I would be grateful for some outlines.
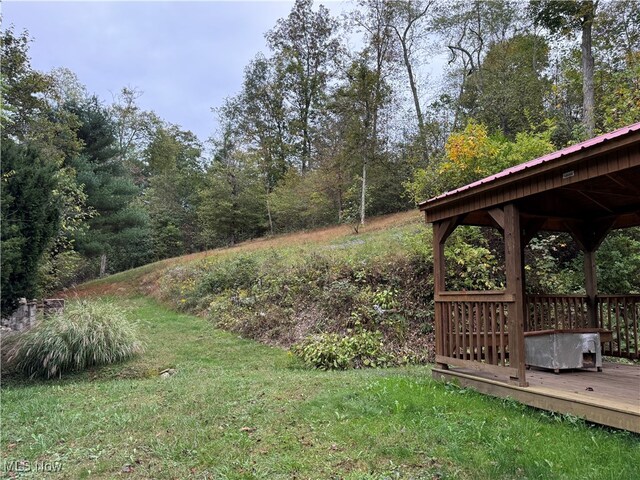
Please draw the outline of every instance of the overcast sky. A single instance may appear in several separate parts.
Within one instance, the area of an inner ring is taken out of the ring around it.
[[[240,89],[244,67],[260,51],[267,52],[264,33],[275,25],[277,19],[288,15],[293,3],[286,1],[234,2],[205,1],[195,2],[24,2],[4,0],[1,5],[4,25],[14,24],[17,32],[27,29],[33,38],[30,50],[33,68],[44,72],[56,67],[66,67],[73,71],[90,92],[109,102],[123,86],[137,87],[144,92],[139,104],[145,109],[153,110],[164,119],[196,133],[201,140],[207,139],[216,127],[210,107],[219,106],[225,97],[237,93]],[[319,2],[327,4],[335,15],[345,6],[343,2]]]

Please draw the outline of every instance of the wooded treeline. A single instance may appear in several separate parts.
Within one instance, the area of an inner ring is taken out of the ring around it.
[[[640,10],[634,1],[533,1],[427,0],[400,2],[360,0],[340,19],[310,0],[297,0],[290,13],[265,34],[269,52],[257,54],[246,68],[238,93],[214,109],[219,129],[206,141],[138,106],[141,91],[127,86],[108,104],[89,93],[72,72],[63,68],[47,72],[34,71],[29,62],[29,34],[8,27],[2,33],[2,311],[9,311],[18,297],[31,297],[103,274],[116,272],[156,260],[225,245],[262,235],[343,222],[359,225],[369,216],[412,208],[414,202],[578,141],[640,120]]]

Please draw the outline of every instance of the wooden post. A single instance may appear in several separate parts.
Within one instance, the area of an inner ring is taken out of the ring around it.
[[[528,386],[525,376],[524,331],[525,309],[524,276],[522,233],[520,225],[520,216],[518,208],[513,204],[507,204],[504,208],[504,233],[507,292],[513,294],[515,301],[509,311],[509,342],[510,366],[517,368],[517,377],[512,377],[512,381],[517,382],[519,386]]]
[[[444,246],[447,239],[459,224],[463,217],[461,216],[454,216],[447,219],[433,223],[433,243],[434,265],[434,296],[437,297],[446,290],[445,285],[445,265]],[[446,331],[443,327],[442,306],[436,299],[434,307],[435,313],[436,355],[442,355],[449,356],[451,352],[444,352],[444,347],[445,343],[444,338]],[[448,365],[438,363],[439,368],[448,369]]]
[[[587,317],[590,328],[598,328],[597,309],[597,283],[595,250],[584,250],[584,271],[586,296],[588,297],[587,304]]]
[[[445,290],[445,268],[444,241],[441,241],[442,237],[441,231],[444,227],[443,222],[433,222],[433,266],[434,288],[434,295],[436,297]],[[436,349],[436,355],[449,356],[449,352],[444,352],[444,342],[443,337],[445,333],[443,328],[442,309],[439,303],[435,300],[434,304],[435,314],[435,327]],[[438,368],[448,369],[448,364],[438,364]]]
[[[566,221],[565,226],[584,255],[584,271],[586,296],[588,297],[587,304],[587,315],[589,326],[596,329],[599,325],[597,312],[598,308],[597,291],[596,258],[596,252],[613,226],[614,219],[607,219],[588,223],[580,222],[572,222]]]

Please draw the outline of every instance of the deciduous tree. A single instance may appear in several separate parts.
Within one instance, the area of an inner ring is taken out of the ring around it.
[[[327,83],[330,76],[330,68],[341,50],[336,36],[337,22],[331,16],[327,8],[321,5],[314,12],[312,0],[296,0],[292,10],[287,18],[278,20],[276,26],[266,34],[268,44],[283,67],[286,100],[290,106],[290,120],[289,131],[294,137],[295,153],[302,173],[313,167],[313,146],[319,113],[325,101]]]
[[[595,100],[594,77],[594,60],[592,48],[592,32],[598,6],[600,0],[569,0],[565,1],[543,0],[531,0],[530,8],[536,23],[545,27],[551,32],[557,34],[570,35],[579,29],[581,38],[582,79],[583,101],[583,122],[586,138],[592,138],[595,133]]]

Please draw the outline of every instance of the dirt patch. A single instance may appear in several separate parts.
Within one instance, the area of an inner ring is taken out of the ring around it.
[[[58,297],[67,299],[82,298],[101,296],[132,296],[139,292],[136,283],[135,280],[128,282],[100,283],[96,284],[82,285],[61,291],[56,294]]]

